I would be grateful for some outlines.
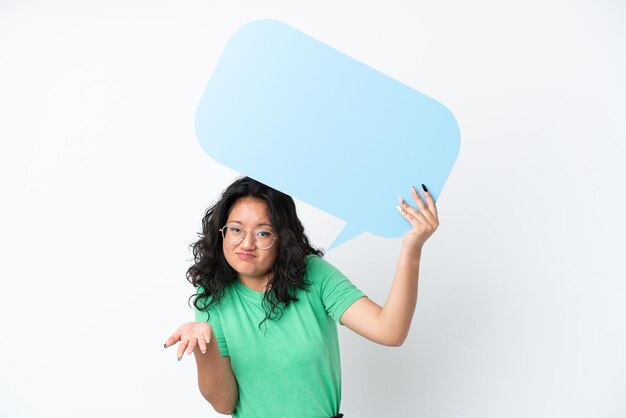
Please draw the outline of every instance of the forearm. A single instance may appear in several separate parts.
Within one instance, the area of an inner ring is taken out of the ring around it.
[[[419,272],[422,249],[425,242],[437,228],[439,224],[435,202],[426,187],[422,185],[425,195],[425,203],[414,188],[410,191],[420,210],[410,206],[400,197],[399,213],[411,224],[411,229],[403,238],[401,252],[397,263],[394,278],[386,302],[382,307],[365,297],[354,302],[342,315],[341,322],[352,330],[374,342],[385,345],[396,346],[402,345],[408,334],[417,300]]]
[[[197,346],[194,350],[194,354],[196,361],[198,376],[198,383],[200,391],[203,396],[213,407],[218,412],[224,414],[231,414],[235,407],[238,397],[238,386],[229,361],[228,357],[222,357],[214,335],[212,332],[211,341],[207,346],[207,351],[203,354]]]
[[[417,248],[411,246],[403,245],[396,267],[394,278],[386,301],[382,309],[378,315],[378,327],[380,331],[384,336],[387,343],[394,346],[401,345],[405,340],[408,334],[415,309],[417,300],[420,259],[421,259],[421,247]]]

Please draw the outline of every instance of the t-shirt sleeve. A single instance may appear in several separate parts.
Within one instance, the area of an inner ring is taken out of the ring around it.
[[[221,355],[224,357],[229,355],[228,347],[225,340],[220,319],[219,310],[214,306],[209,306],[208,314],[206,310],[198,310],[194,304],[195,320],[197,322],[208,322],[211,326],[216,338]],[[200,307],[207,306],[201,302],[199,302]],[[197,294],[202,291],[199,287]]]
[[[318,290],[327,313],[336,321],[343,326],[340,320],[342,314],[357,300],[366,295],[354,285],[345,275],[332,265],[318,256],[313,255],[308,258],[307,273],[311,282]]]

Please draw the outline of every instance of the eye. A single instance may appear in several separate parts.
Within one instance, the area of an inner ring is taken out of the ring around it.
[[[241,228],[236,226],[228,226],[228,231],[238,234],[242,232]]]
[[[272,236],[274,234],[270,231],[264,230],[260,230],[257,232],[257,236],[258,236],[261,238],[267,238]]]

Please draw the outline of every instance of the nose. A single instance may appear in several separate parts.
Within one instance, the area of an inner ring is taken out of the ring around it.
[[[250,232],[249,232],[247,233],[246,233],[243,240],[240,244],[241,249],[252,249],[256,247],[256,244],[254,234]]]

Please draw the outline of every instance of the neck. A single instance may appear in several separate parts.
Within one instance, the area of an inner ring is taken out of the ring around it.
[[[239,275],[239,279],[242,284],[247,287],[258,292],[265,292],[267,288],[269,281],[269,274],[262,277],[255,277],[245,276]]]

